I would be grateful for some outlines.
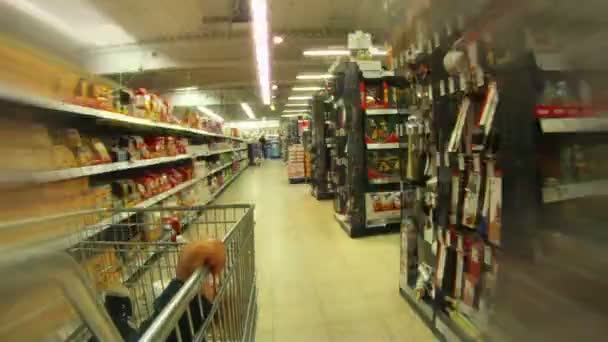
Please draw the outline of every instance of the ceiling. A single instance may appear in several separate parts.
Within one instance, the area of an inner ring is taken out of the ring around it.
[[[258,89],[254,50],[249,14],[249,0],[183,0],[177,1],[155,0],[18,0],[33,5],[68,25],[62,33],[77,41],[70,48],[79,61],[91,71],[109,76],[131,87],[147,87],[163,93],[176,88],[196,86],[218,98],[210,107],[230,120],[246,119],[239,103],[245,101],[251,104],[258,117],[273,117],[280,112],[298,72],[324,72],[333,60],[303,57],[303,49],[346,45],[347,34],[356,30],[363,30],[374,34],[376,44],[382,45],[385,26],[382,0],[310,0],[306,1],[286,0],[268,0],[271,36],[280,35],[285,39],[281,45],[271,45],[271,81],[280,87],[275,91],[276,111],[272,112],[269,107],[261,105]],[[57,33],[49,32],[53,40]]]

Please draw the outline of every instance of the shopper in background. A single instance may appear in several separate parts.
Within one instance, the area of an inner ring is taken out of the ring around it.
[[[267,141],[265,137],[266,136],[262,134],[260,138],[259,137],[259,142],[261,145],[261,147],[264,160],[265,159],[267,158],[267,155],[265,146]]]
[[[215,240],[194,242],[184,247],[180,253],[175,276],[162,293],[154,302],[154,314],[137,329],[130,326],[129,320],[132,315],[132,307],[128,297],[106,296],[106,307],[112,319],[120,333],[127,342],[138,341],[140,336],[148,327],[184,284],[196,270],[202,267],[207,267],[213,276],[218,275],[224,267],[226,260],[226,253],[222,242]],[[201,308],[205,318],[210,311],[215,294],[215,290],[206,280],[201,290],[202,309],[196,297],[189,303],[192,323],[195,333],[199,330],[205,320],[200,316]],[[187,316],[183,314],[179,321],[179,328],[182,341],[191,341],[195,338],[191,334]],[[167,341],[178,341],[175,331],[168,336]]]

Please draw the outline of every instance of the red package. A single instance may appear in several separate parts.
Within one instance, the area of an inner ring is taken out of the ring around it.
[[[167,156],[176,156],[178,153],[177,143],[175,138],[173,137],[167,137],[165,138],[166,148],[166,152]]]
[[[161,193],[169,190],[173,187],[169,181],[169,180],[168,176],[166,172],[162,172],[159,176],[159,188]]]
[[[169,182],[171,183],[172,187],[174,187],[179,184],[183,182],[184,182],[184,175],[183,175],[178,171],[177,170],[172,168],[173,169],[169,169],[167,173],[168,173]]]
[[[135,179],[135,184],[136,182],[137,189],[140,194],[142,198],[148,198],[154,195],[155,193],[155,182],[153,177],[145,176]]]
[[[483,260],[483,255],[484,245],[483,241],[475,241],[471,246],[470,252],[470,256],[468,262],[468,274],[476,280],[480,279]]]
[[[186,154],[187,152],[186,148],[187,144],[187,140],[183,138],[177,138],[176,142],[177,152],[180,154]]]
[[[145,139],[145,143],[149,152],[152,154],[153,158],[163,157],[166,153],[165,148],[165,137],[146,137]]]
[[[193,172],[191,168],[185,167],[180,167],[176,169],[183,175],[183,179],[184,181],[191,180],[193,176]]]

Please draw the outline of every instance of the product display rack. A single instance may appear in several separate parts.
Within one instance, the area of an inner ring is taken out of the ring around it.
[[[314,95],[312,102],[312,115],[310,124],[312,137],[312,142],[310,149],[312,164],[311,180],[312,194],[319,200],[332,198],[334,194],[333,184],[331,180],[330,163],[331,165],[331,151],[336,148],[334,140],[329,133],[332,129],[333,122],[329,120],[328,112],[333,111],[332,104],[328,102],[326,96],[322,95]]]
[[[335,144],[337,152],[334,156],[332,163],[333,176],[336,180],[337,197],[335,201],[336,219],[347,233],[353,237],[398,230],[401,222],[401,187],[403,173],[402,168],[407,162],[407,146],[403,143],[406,139],[404,127],[407,120],[407,110],[403,108],[400,91],[405,85],[405,79],[381,70],[379,65],[373,64],[375,73],[362,68],[369,68],[365,62],[346,62],[339,68],[340,72],[336,74],[334,101],[337,113],[334,123],[336,130]],[[366,115],[369,110],[372,114]]]
[[[599,270],[606,261],[600,251],[605,240],[601,199],[605,199],[606,177],[597,161],[606,140],[603,114],[584,103],[588,87],[600,94],[607,87],[591,72],[583,70],[543,70],[543,62],[531,43],[535,31],[539,31],[545,53],[552,36],[540,25],[520,28],[543,17],[545,8],[534,15],[515,19],[512,15],[514,6],[503,7],[499,1],[479,1],[463,6],[438,0],[420,14],[406,34],[395,38],[394,57],[397,72],[413,80],[413,125],[424,143],[424,153],[418,157],[418,164],[427,166],[415,176],[417,206],[412,214],[403,216],[400,287],[402,295],[441,340],[455,341],[502,340],[540,340],[558,336],[560,340],[572,340],[606,331],[599,323],[606,311],[575,289],[593,286],[595,294],[605,292],[605,278]],[[466,68],[462,67],[460,56],[466,58]]]
[[[154,166],[176,162],[203,156],[211,156],[220,154],[245,150],[247,148],[237,148],[233,149],[227,149],[202,153],[184,154],[175,156],[156,158],[146,160],[115,162],[106,164],[73,168],[58,170],[29,173],[17,172],[11,173],[4,171],[1,182],[8,184],[25,183],[43,183],[60,181],[82,177],[99,175],[109,173],[134,169]]]
[[[222,135],[170,124],[166,124],[66,103],[17,92],[1,88],[0,95],[7,120],[14,120],[13,113],[27,113],[29,122],[55,130],[65,127],[77,127],[87,133],[106,137],[133,134],[151,135],[166,134],[176,134],[189,137],[193,149],[176,155],[124,161],[106,162],[102,164],[45,171],[2,171],[2,185],[10,191],[35,191],[37,186],[46,189],[46,184],[56,184],[60,186],[65,182],[84,180],[93,187],[102,184],[109,184],[115,180],[137,177],[169,168],[187,167],[198,160],[209,161],[213,159],[224,160],[232,160],[201,174],[195,174],[193,178],[186,180],[152,196],[146,197],[129,207],[139,209],[174,203],[176,198],[200,183],[211,184],[211,178],[217,178],[221,181],[213,192],[202,200],[206,204],[212,201],[247,168],[246,148],[240,138]],[[57,250],[66,249],[83,240],[99,234],[112,225],[127,219],[131,216],[124,213],[105,218],[99,217],[98,221],[83,228],[81,232],[60,240],[49,238],[48,247]],[[5,222],[9,225],[19,222],[42,222],[55,214],[12,219]],[[73,211],[80,209],[74,208],[65,210]],[[83,206],[82,210],[91,209]]]
[[[149,130],[193,137],[211,137],[228,139],[243,142],[244,140],[240,138],[201,130],[168,123],[156,122],[149,120],[83,106],[73,104],[58,100],[32,95],[24,91],[18,90],[5,84],[0,84],[0,99],[13,103],[20,104],[41,109],[44,115],[55,116],[59,113],[77,118],[97,120],[101,124],[114,125],[118,125],[138,130]]]

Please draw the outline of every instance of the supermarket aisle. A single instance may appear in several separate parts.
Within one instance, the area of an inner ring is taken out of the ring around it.
[[[288,185],[285,167],[281,161],[266,161],[262,167],[251,167],[220,197],[218,203],[254,202],[256,206],[256,251],[260,310],[257,330],[258,342],[281,341],[433,341],[433,335],[398,294],[399,238],[397,234],[372,237],[356,240],[350,239],[333,220],[333,210],[331,201],[319,202],[310,195],[308,185]]]

